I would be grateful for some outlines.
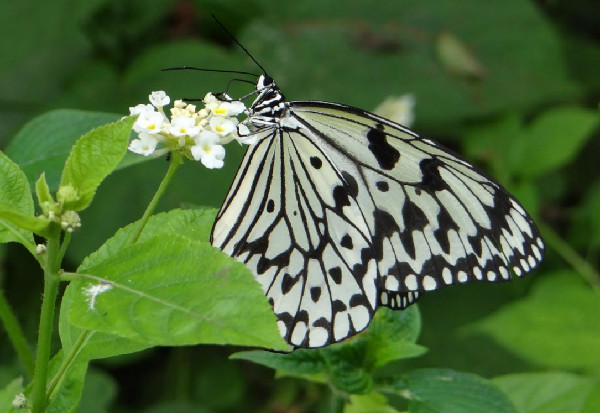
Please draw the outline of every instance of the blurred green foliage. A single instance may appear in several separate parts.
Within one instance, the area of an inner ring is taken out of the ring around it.
[[[217,2],[213,0],[95,0],[83,2],[30,0],[0,3],[0,103],[0,149],[23,169],[31,189],[43,169],[52,192],[56,190],[63,164],[76,139],[94,127],[119,119],[154,90],[165,90],[172,97],[202,98],[206,92],[228,90],[232,96],[241,96],[252,89],[224,74],[183,71],[161,72],[161,68],[185,66],[260,71],[209,17],[214,12],[278,83],[289,100],[321,99],[372,109],[389,96],[410,93],[416,96],[416,131],[446,144],[481,166],[516,195],[539,222],[548,245],[543,266],[528,278],[501,285],[469,285],[428,294],[419,302],[420,318],[415,310],[394,314],[394,323],[412,320],[398,338],[379,339],[376,323],[365,338],[314,352],[295,352],[292,357],[262,353],[238,353],[234,362],[227,357],[237,349],[206,345],[189,348],[147,348],[150,344],[97,332],[81,357],[100,358],[89,371],[77,364],[64,382],[53,411],[70,410],[82,391],[80,412],[230,412],[329,411],[337,402],[323,382],[328,382],[336,395],[349,395],[345,412],[451,412],[491,411],[590,413],[600,411],[600,280],[598,276],[600,245],[600,179],[598,119],[600,96],[600,3],[593,0],[561,1],[506,0],[494,3],[468,0],[370,2],[366,0],[286,2],[267,0]],[[73,234],[65,265],[71,270],[120,228],[139,218],[168,166],[163,160],[144,162],[128,154],[118,170],[101,184],[92,204],[82,213],[83,229]],[[3,244],[0,285],[32,344],[35,340],[42,280],[35,262],[19,244]],[[161,211],[185,205],[220,206],[243,154],[243,148],[229,145],[224,169],[215,171],[186,162],[160,203]],[[0,412],[24,384],[14,377],[27,374],[0,328]],[[80,333],[61,312],[60,339],[66,351]],[[76,292],[67,290],[62,306],[74,301]],[[56,368],[63,353],[58,353],[50,368]]]

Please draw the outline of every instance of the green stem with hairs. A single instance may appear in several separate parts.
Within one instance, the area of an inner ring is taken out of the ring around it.
[[[60,246],[60,233],[61,229],[58,223],[50,223],[49,232],[46,254],[46,261],[44,269],[44,290],[41,310],[35,366],[35,370],[33,382],[32,399],[33,413],[43,413],[47,407],[48,399],[46,393],[46,388],[50,355],[50,349],[55,310],[59,281],[58,274],[60,266],[59,252]]]

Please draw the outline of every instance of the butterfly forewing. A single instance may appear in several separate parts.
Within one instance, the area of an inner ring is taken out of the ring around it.
[[[542,260],[543,245],[536,226],[520,205],[506,191],[475,168],[438,145],[428,140],[417,138],[415,134],[400,126],[374,115],[341,105],[309,102],[295,102],[292,107],[292,115],[297,117],[317,136],[316,141],[336,164],[344,165],[359,191],[356,198],[367,218],[378,260],[384,289],[391,291],[433,290],[444,285],[477,280],[497,281],[509,279],[511,270],[518,275],[528,272]]]
[[[249,148],[215,223],[211,243],[244,263],[253,271],[275,311],[282,336],[295,347],[320,347],[353,335],[365,328],[379,305],[402,309],[415,302],[421,292],[470,281],[502,281],[510,279],[510,274],[523,275],[537,266],[543,257],[543,245],[536,226],[517,201],[500,186],[477,169],[444,148],[395,123],[355,108],[326,102],[285,102],[276,86],[260,77],[257,87],[259,96],[251,107],[246,121],[259,140]]]

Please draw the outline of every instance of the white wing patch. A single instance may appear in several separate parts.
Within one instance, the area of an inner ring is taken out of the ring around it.
[[[383,118],[347,106],[320,102],[285,102],[275,85],[261,77],[257,89],[259,95],[252,106],[246,123],[258,139],[248,150],[215,223],[211,240],[214,245],[243,262],[253,271],[275,311],[282,336],[295,347],[318,347],[342,340],[365,329],[379,305],[401,310],[414,303],[422,292],[435,290],[448,285],[473,281],[507,281],[512,273],[520,276],[534,269],[542,260],[544,246],[535,224],[519,204],[501,187],[469,164],[435,143]]]

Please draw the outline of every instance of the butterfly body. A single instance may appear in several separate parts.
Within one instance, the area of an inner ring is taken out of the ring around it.
[[[535,224],[519,203],[498,184],[446,149],[398,124],[356,108],[328,102],[299,101],[287,102],[271,78],[262,75],[257,82],[257,97],[248,110],[242,133],[257,140],[250,146],[213,227],[212,244],[244,263],[253,271],[275,311],[282,336],[295,347],[320,347],[352,336],[365,328],[380,305],[400,310],[415,302],[422,292],[472,281],[509,281],[511,272],[520,276],[536,268],[543,256],[543,244]]]

